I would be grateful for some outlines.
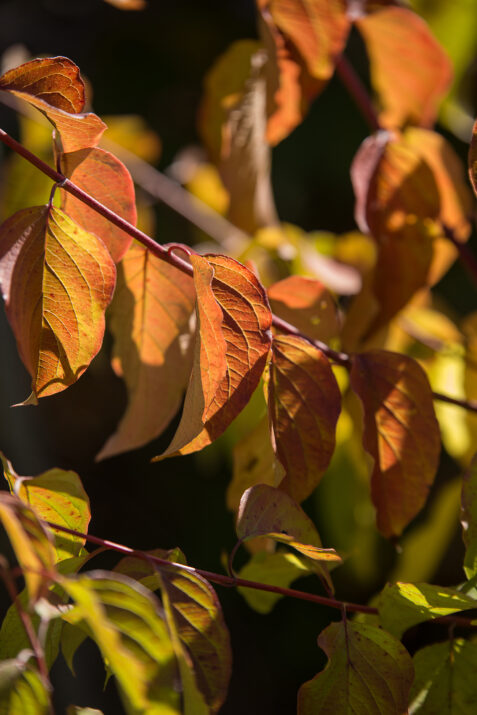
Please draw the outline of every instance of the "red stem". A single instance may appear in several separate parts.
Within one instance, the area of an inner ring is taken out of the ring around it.
[[[380,130],[379,120],[368,92],[366,88],[352,66],[344,55],[341,55],[336,64],[336,69],[337,73],[358,107],[370,128],[373,132]]]

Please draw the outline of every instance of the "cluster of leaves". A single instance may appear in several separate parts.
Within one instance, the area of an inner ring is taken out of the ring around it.
[[[327,594],[321,601],[342,609],[342,620],[327,627],[317,641],[330,660],[326,669],[299,689],[298,714],[362,712],[434,712],[443,699],[469,713],[476,695],[470,672],[477,654],[474,641],[457,638],[423,648],[412,658],[400,640],[407,629],[423,621],[444,618],[476,608],[477,548],[477,468],[469,468],[462,488],[466,583],[455,588],[400,582],[385,587],[373,608],[337,602],[329,569],[343,561],[334,549],[323,549],[317,529],[300,506],[328,471],[338,442],[353,450],[359,437],[373,462],[370,493],[379,533],[396,540],[425,505],[438,468],[442,437],[450,453],[468,463],[469,446],[456,443],[447,412],[436,416],[429,376],[440,373],[449,341],[468,351],[466,381],[471,383],[476,319],[470,315],[460,329],[434,309],[431,289],[447,271],[471,232],[472,197],[459,159],[443,137],[431,129],[452,77],[451,63],[423,20],[410,10],[387,2],[355,2],[351,11],[343,0],[256,0],[261,40],[236,42],[207,76],[199,127],[213,165],[198,167],[219,185],[226,218],[253,238],[234,256],[160,247],[135,228],[137,215],[133,181],[123,162],[98,145],[106,126],[94,113],[84,113],[84,86],[77,67],[65,57],[36,59],[0,76],[0,89],[40,111],[54,127],[53,154],[57,177],[46,205],[19,208],[19,196],[7,197],[11,216],[0,226],[0,279],[7,315],[32,383],[28,405],[66,389],[84,373],[102,345],[107,313],[113,339],[112,369],[126,381],[129,402],[122,420],[97,457],[101,459],[141,446],[164,431],[185,398],[180,423],[169,447],[156,460],[196,452],[216,441],[253,401],[253,423],[234,449],[235,474],[228,492],[228,506],[237,513],[237,547],[246,541],[251,557],[239,574],[221,578],[240,586],[251,607],[266,613],[302,573],[317,574]],[[1,572],[14,601],[0,630],[0,695],[5,713],[51,711],[48,671],[61,649],[69,665],[86,636],[98,643],[109,676],[116,678],[127,712],[204,714],[217,712],[225,700],[231,669],[231,647],[219,602],[209,580],[187,564],[181,551],[132,552],[110,572],[82,570],[93,556],[84,549],[90,515],[87,497],[77,474],[55,469],[33,478],[18,477],[4,457],[3,466],[10,493],[0,494],[0,517],[16,555],[26,589],[17,595],[13,571],[2,561]],[[337,70],[377,129],[360,147],[351,167],[359,232],[329,239],[329,256],[321,255],[303,230],[279,224],[270,181],[270,151],[302,121],[307,107]],[[353,26],[365,42],[377,109],[368,101],[343,52]],[[477,193],[477,142],[470,149],[470,178]],[[351,295],[346,313],[337,306],[338,295]],[[418,343],[430,349],[420,362],[414,356]],[[49,171],[38,156],[35,167]],[[365,613],[350,621],[351,610]]]

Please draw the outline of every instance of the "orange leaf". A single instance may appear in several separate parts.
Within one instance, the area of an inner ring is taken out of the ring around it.
[[[468,162],[469,164],[469,174],[471,182],[474,192],[477,197],[477,120],[473,127],[472,137],[469,152]]]
[[[291,276],[272,285],[268,290],[268,294],[272,311],[281,318],[291,323],[309,337],[327,342],[331,338],[337,336],[340,331],[340,322],[337,307],[331,294],[323,284],[316,280],[300,276]]]
[[[83,230],[58,209],[42,206],[19,211],[0,227],[0,279],[8,318],[15,334],[21,357],[32,377],[33,399],[54,394],[65,389],[79,378],[101,347],[104,330],[104,312],[111,299],[115,283],[115,267],[106,248],[99,239]]]
[[[162,433],[179,408],[191,369],[192,358],[190,348],[189,324],[194,305],[195,295],[193,279],[154,255],[138,244],[133,244],[118,267],[118,284],[110,311],[110,327],[115,340],[113,351],[113,366],[117,374],[123,376],[127,385],[129,400],[127,409],[116,431],[105,444],[97,458],[102,459],[144,445]]]
[[[440,453],[440,433],[434,410],[432,394],[426,374],[416,361],[406,356],[380,350],[374,350],[354,357],[351,373],[351,387],[360,398],[364,409],[364,428],[363,443],[366,450],[374,459],[371,487],[372,498],[377,511],[377,526],[385,537],[398,536],[424,505],[438,466]]]
[[[321,351],[303,339],[295,336],[280,336],[273,339],[272,347],[271,377],[269,387],[269,407],[278,457],[285,468],[286,475],[279,486],[297,501],[301,501],[311,494],[319,482],[331,459],[335,445],[335,430],[341,406],[341,397],[339,389],[327,358]]]
[[[370,60],[371,81],[378,95],[382,109],[379,119],[381,125],[390,128],[403,126],[409,122],[423,126],[431,126],[435,120],[439,103],[450,86],[453,72],[451,62],[444,50],[434,37],[426,23],[416,14],[409,9],[396,7],[387,7],[358,19],[355,24],[363,36]]]
[[[198,326],[193,370],[185,402],[182,418],[172,443],[163,455],[156,459],[190,453],[203,448],[218,438],[246,405],[257,386],[264,369],[270,346],[271,315],[265,290],[253,272],[233,259],[225,256],[209,254],[205,257],[191,256],[197,295],[197,308]]]
[[[61,155],[61,171],[79,187],[94,197],[101,203],[135,226],[137,217],[136,212],[134,185],[129,172],[122,162],[109,152],[99,148],[81,150]],[[69,217],[78,223],[86,230],[97,235],[105,244],[109,250],[114,261],[118,262],[125,254],[133,239],[126,233],[69,193],[61,190],[62,208]]]

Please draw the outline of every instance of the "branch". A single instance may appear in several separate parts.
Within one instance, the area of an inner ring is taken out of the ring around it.
[[[342,82],[354,100],[361,113],[372,131],[374,132],[380,130],[379,120],[368,92],[366,88],[352,66],[344,55],[341,55],[336,64],[336,70]]]
[[[453,232],[449,227],[444,225],[443,227],[446,238],[457,248],[459,255],[459,259],[464,266],[476,286],[477,284],[477,260],[467,244],[463,243],[456,238]]]
[[[155,255],[159,257],[183,272],[192,275],[193,271],[192,266],[174,253],[174,245],[169,249],[161,245],[88,194],[62,174],[51,167],[31,152],[0,128],[0,141],[27,160],[64,189],[137,240]],[[350,355],[334,350],[321,341],[314,340],[300,331],[293,325],[273,314],[272,323],[275,328],[287,334],[299,336],[319,349],[333,362],[350,369],[352,360]],[[452,403],[470,411],[477,412],[477,405],[475,401],[467,401],[436,393],[432,393],[435,399]]]

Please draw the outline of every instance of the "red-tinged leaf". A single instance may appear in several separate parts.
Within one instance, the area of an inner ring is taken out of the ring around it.
[[[137,217],[136,210],[134,184],[128,169],[111,153],[99,148],[81,150],[61,155],[61,170],[71,181],[128,222],[135,225]],[[61,207],[65,213],[87,231],[98,236],[108,248],[114,261],[119,262],[132,243],[132,237],[66,191],[61,190]]]
[[[311,680],[301,686],[298,695],[298,715],[337,715],[343,713],[354,713],[361,715],[384,713],[388,715],[402,715],[407,712],[408,698],[414,675],[412,660],[404,646],[390,634],[377,627],[345,620],[339,623],[332,623],[319,635],[318,644],[328,657],[329,661],[325,669]]]
[[[83,110],[85,99],[84,85],[79,69],[72,61],[65,57],[59,57],[35,59],[8,71],[0,77],[0,89],[37,98],[52,106],[69,113],[76,114]]]
[[[336,60],[343,50],[349,33],[350,22],[347,16],[347,6],[343,0],[261,0],[259,5],[263,11],[268,11],[279,29],[293,42],[305,62],[310,74],[317,79],[328,80],[333,74]]]
[[[55,553],[50,534],[39,520],[34,511],[17,497],[3,491],[0,495],[0,521],[8,536],[20,566],[24,571],[24,577],[31,601],[35,601],[43,595],[48,589],[48,573],[53,577],[55,562]]]
[[[469,150],[468,165],[469,163],[469,174],[471,182],[474,192],[477,197],[477,120],[473,127],[472,137]]]
[[[396,7],[387,7],[358,19],[356,24],[364,39],[370,60],[371,80],[377,93],[382,110],[379,117],[381,125],[387,127],[401,127],[408,123],[424,126],[431,126],[435,121],[439,104],[450,86],[453,72],[450,60],[442,47],[434,37],[426,23],[416,14],[409,9]]]
[[[377,511],[377,522],[378,528],[385,537],[398,536],[424,505],[438,466],[440,453],[440,433],[434,410],[432,394],[426,374],[416,361],[406,356],[380,350],[375,350],[354,357],[351,373],[351,387],[360,398],[364,409],[364,447],[374,460],[371,488],[372,498]]]
[[[340,322],[337,306],[331,294],[323,284],[316,280],[300,276],[291,276],[272,285],[268,290],[268,295],[272,311],[278,316],[292,324],[309,337],[327,342],[333,337],[337,336],[340,331]]]
[[[123,258],[118,271],[118,284],[109,314],[114,341],[112,365],[116,373],[124,378],[128,391],[128,407],[116,431],[105,444],[97,458],[102,459],[124,451],[142,446],[162,433],[179,408],[191,372],[192,360],[190,321],[194,307],[195,293],[193,279],[146,250],[138,244],[134,244]]]
[[[328,360],[322,352],[303,339],[295,336],[280,336],[273,339],[271,371],[269,389],[269,409],[277,453],[286,473],[280,487],[298,502],[310,495],[317,485],[330,462],[335,446],[335,429],[341,407],[341,394]]]
[[[160,459],[166,456],[190,453],[201,449],[217,439],[246,405],[257,386],[264,369],[271,342],[271,315],[265,290],[253,272],[233,259],[225,256],[210,254],[206,257],[192,256],[197,297],[197,309],[198,323],[194,365],[184,407],[182,419],[172,443]]]
[[[21,357],[32,377],[33,399],[61,392],[78,379],[101,347],[105,323],[104,312],[111,299],[115,283],[115,266],[104,244],[96,237],[84,231],[59,210],[44,206],[21,210],[0,227],[0,280],[8,318],[14,332]]]
[[[117,8],[121,10],[134,11],[143,10],[146,6],[146,0],[104,0],[107,2]]]

